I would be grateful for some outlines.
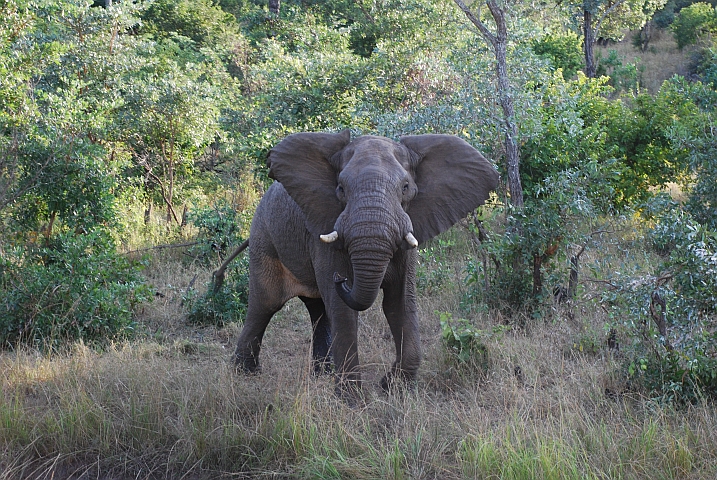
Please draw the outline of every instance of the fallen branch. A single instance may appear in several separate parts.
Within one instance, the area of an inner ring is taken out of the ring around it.
[[[196,242],[191,242],[179,244],[167,244],[150,247],[124,252],[123,255],[130,255],[128,254],[143,252],[151,250],[157,250],[171,248],[178,248],[198,245],[203,242],[195,241]]]
[[[606,285],[610,287],[610,289],[614,290],[618,290],[622,288],[620,285],[617,285],[609,281],[603,280],[586,278],[584,281],[594,283],[601,283]]]

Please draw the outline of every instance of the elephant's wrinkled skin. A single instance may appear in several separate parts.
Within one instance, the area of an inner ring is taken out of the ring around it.
[[[357,341],[358,311],[369,308],[384,289],[383,308],[395,341],[396,359],[390,372],[381,382],[385,389],[396,376],[411,380],[415,378],[421,358],[416,299],[416,246],[442,232],[485,201],[498,182],[498,175],[490,162],[463,140],[449,135],[402,136],[400,143],[381,137],[363,136],[350,141],[350,132],[346,130],[340,133],[298,133],[286,137],[269,154],[270,176],[276,180],[263,197],[256,211],[250,233],[250,283],[248,311],[234,357],[237,367],[249,372],[257,370],[262,338],[271,317],[290,299],[298,295],[308,308],[314,328],[313,358],[317,369],[333,358],[339,391],[360,381]]]

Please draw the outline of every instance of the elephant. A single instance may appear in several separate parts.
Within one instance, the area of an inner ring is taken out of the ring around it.
[[[391,368],[381,381],[381,386],[387,391],[396,379],[414,382],[421,360],[416,287],[417,246],[444,231],[485,202],[498,183],[499,177],[492,163],[465,141],[453,135],[433,134],[402,136],[399,142],[383,137],[366,135],[351,139],[350,129],[337,133],[305,132],[290,134],[271,149],[268,156],[269,176],[276,181],[267,189],[258,205],[250,228],[249,259],[249,301],[244,325],[240,333],[233,360],[238,370],[250,373],[258,371],[262,339],[272,316],[291,298],[299,297],[309,311],[313,329],[312,363],[318,372],[333,362],[337,394],[360,387],[358,344],[358,312],[370,308],[383,289],[382,307],[395,342],[396,358]]]

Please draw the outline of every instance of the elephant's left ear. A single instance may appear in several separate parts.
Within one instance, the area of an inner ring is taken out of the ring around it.
[[[453,135],[434,135],[401,136],[400,142],[410,150],[417,162],[415,179],[418,189],[417,195],[411,202],[407,211],[413,224],[415,237],[420,244],[446,230],[477,207],[483,204],[498,184],[499,176],[492,164],[484,156],[465,141]]]
[[[346,129],[338,133],[307,132],[295,133],[286,137],[269,152],[268,162],[270,169],[269,176],[280,182],[306,215],[307,226],[314,235],[326,234],[334,229],[334,224],[343,207],[336,196],[337,172],[330,159],[350,142],[350,130]]]

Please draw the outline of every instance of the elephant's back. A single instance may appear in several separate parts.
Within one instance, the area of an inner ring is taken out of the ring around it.
[[[280,182],[274,182],[266,192],[262,198],[257,208],[252,225],[253,229],[255,222],[261,224],[262,228],[269,230],[275,230],[284,233],[286,229],[291,229],[299,231],[306,231],[305,217],[297,203],[293,200]]]
[[[250,255],[255,258],[259,256],[276,258],[303,284],[316,284],[311,260],[309,243],[310,235],[306,227],[305,215],[279,182],[275,182],[267,191],[257,207],[252,224],[250,235]]]

